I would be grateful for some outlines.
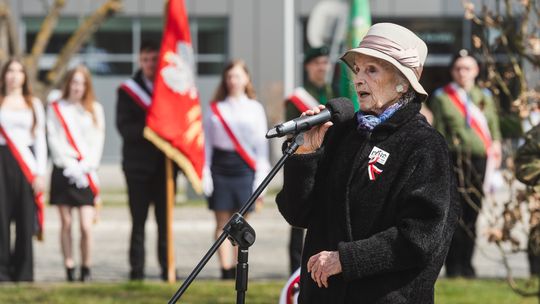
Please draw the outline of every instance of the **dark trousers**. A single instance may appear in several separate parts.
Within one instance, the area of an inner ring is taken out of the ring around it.
[[[289,248],[290,268],[290,274],[294,273],[301,265],[302,253],[304,238],[304,229],[296,227],[291,227],[290,236]]]
[[[462,210],[461,222],[456,229],[451,244],[445,263],[447,276],[450,277],[460,276],[469,277],[474,277],[476,274],[472,265],[476,236],[476,223],[478,215],[478,211],[471,206],[471,203],[481,209],[483,194],[482,190],[486,166],[486,157],[471,157],[464,156],[460,159],[457,155],[453,155],[454,165],[457,172],[456,175],[457,184],[460,189],[467,189],[466,193],[460,192],[460,202]]]
[[[130,242],[129,257],[132,278],[141,278],[144,276],[145,256],[145,224],[148,214],[150,204],[154,204],[155,217],[158,229],[158,240],[157,244],[158,258],[162,274],[166,273],[167,267],[167,238],[166,215],[166,190],[165,175],[164,171],[160,171],[151,178],[145,179],[139,177],[135,178],[126,175],[126,179],[128,190],[129,207],[132,220],[132,229]]]
[[[32,238],[34,233],[35,223],[35,204],[33,192],[31,186],[27,181],[22,172],[18,164],[7,147],[2,145],[0,148],[0,281],[33,281],[33,247]],[[15,238],[14,247],[11,246],[11,223],[15,223]]]
[[[536,254],[533,249],[533,248],[537,246],[538,245],[534,244],[534,240],[529,239],[528,244],[527,253],[529,265],[529,272],[531,276],[539,276],[540,274],[540,255]]]

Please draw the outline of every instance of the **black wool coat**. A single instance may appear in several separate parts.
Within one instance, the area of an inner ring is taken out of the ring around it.
[[[157,174],[164,174],[165,170],[165,161],[164,154],[154,145],[143,137],[143,131],[146,124],[146,111],[138,105],[126,91],[119,87],[117,91],[116,118],[116,126],[123,140],[122,147],[122,168],[128,178],[142,181],[150,179]],[[133,80],[138,83],[141,87],[148,95],[152,96],[150,89],[146,87],[142,77],[142,73],[140,70],[134,75]]]
[[[291,225],[308,228],[303,253],[299,303],[407,303],[422,304],[434,302],[434,285],[444,261],[457,221],[459,210],[456,187],[447,145],[443,137],[429,125],[419,112],[420,102],[414,101],[400,109],[386,121],[375,128],[371,133],[358,131],[356,118],[330,128],[320,149],[310,154],[295,154],[284,165],[284,186],[276,198],[280,212]],[[328,279],[329,288],[319,288],[307,272],[307,259],[322,251],[338,251],[343,272]],[[374,164],[382,171],[373,181],[369,176],[369,154],[376,148],[384,150],[387,154],[386,162]]]

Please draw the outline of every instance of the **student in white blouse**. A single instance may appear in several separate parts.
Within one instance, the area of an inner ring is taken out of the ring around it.
[[[233,61],[224,69],[221,81],[210,107],[205,113],[204,121],[206,160],[203,176],[203,186],[205,194],[208,198],[209,208],[214,211],[216,220],[216,238],[220,235],[223,228],[233,213],[240,209],[267,174],[270,168],[268,157],[268,144],[265,138],[267,127],[265,111],[261,104],[255,100],[255,94],[247,68],[242,61]],[[230,242],[224,242],[218,251],[222,279],[235,279],[235,264],[237,253],[232,247]],[[257,203],[262,203],[262,197]]]
[[[44,111],[41,103],[37,98],[33,97],[25,68],[19,59],[10,59],[4,66],[0,75],[0,281],[33,281],[33,252],[32,235],[41,227],[42,221],[37,222],[37,214],[41,211],[42,203],[38,205],[38,199],[44,189],[44,175],[46,171],[47,154]],[[13,222],[15,226],[15,242],[11,240],[12,232],[10,228]]]
[[[99,187],[96,171],[99,165],[102,154],[105,130],[103,108],[95,99],[90,73],[86,67],[78,66],[68,72],[60,100],[51,101],[48,107],[47,116],[47,125],[49,146],[54,167],[51,178],[50,204],[58,206],[61,222],[60,238],[67,280],[75,281],[75,266],[72,251],[72,238],[71,234],[72,218],[72,208],[78,210],[81,233],[80,248],[82,265],[79,280],[86,281],[90,279],[92,236],[91,228],[95,215],[95,205],[98,199]]]

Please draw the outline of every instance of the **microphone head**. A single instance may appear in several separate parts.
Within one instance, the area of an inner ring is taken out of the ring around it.
[[[332,114],[331,121],[335,124],[344,122],[349,120],[353,118],[355,111],[352,101],[349,98],[342,97],[332,99],[326,104],[326,108],[328,108]]]

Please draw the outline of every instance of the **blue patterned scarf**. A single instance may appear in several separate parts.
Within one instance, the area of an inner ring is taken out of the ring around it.
[[[378,116],[364,113],[360,110],[356,113],[356,117],[358,124],[357,129],[360,131],[371,131],[378,125],[389,119],[396,111],[407,104],[414,99],[416,95],[414,91],[409,91],[403,95],[398,101],[390,106],[382,113]]]

